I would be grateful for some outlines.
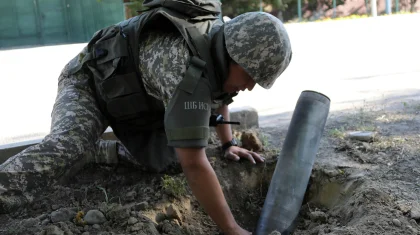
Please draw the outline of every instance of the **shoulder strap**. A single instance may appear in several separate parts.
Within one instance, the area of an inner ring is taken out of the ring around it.
[[[219,88],[216,82],[216,75],[214,70],[212,58],[210,52],[210,44],[206,35],[201,34],[197,28],[193,26],[186,28],[186,29],[194,47],[192,50],[195,57],[199,57],[200,58],[195,58],[195,60],[201,60],[205,65],[205,72],[208,76],[209,81],[211,85],[213,93],[219,90]],[[194,65],[196,63],[191,63],[190,66]],[[188,74],[188,69],[187,72]]]
[[[160,112],[164,112],[164,106],[163,102],[149,95],[148,94],[145,88],[138,65],[139,63],[139,34],[143,25],[137,21],[139,21],[141,17],[148,17],[145,15],[140,15],[127,20],[120,23],[120,32],[122,36],[126,39],[130,58],[131,58],[131,66],[134,69],[139,81],[141,88],[144,93],[146,97],[149,110],[154,110]]]
[[[133,61],[133,65],[135,65],[139,63],[138,52],[139,45],[138,44],[138,36],[139,36],[137,32],[139,30],[140,26],[140,25],[135,23],[139,21],[140,17],[141,16],[138,16],[131,18],[120,23],[119,26],[120,34],[126,39],[129,53],[130,53],[130,56]],[[136,67],[136,71],[138,70],[137,66],[134,67]]]

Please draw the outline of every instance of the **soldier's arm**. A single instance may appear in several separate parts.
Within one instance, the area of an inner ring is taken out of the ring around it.
[[[223,231],[228,234],[227,231],[235,230],[238,226],[234,218],[226,201],[217,177],[207,158],[204,148],[176,148],[176,152],[190,187],[192,190],[195,196],[208,214],[218,226]]]
[[[189,80],[185,77],[177,87],[169,103],[165,113],[165,129],[168,139],[168,145],[174,147],[180,163],[189,185],[197,199],[212,219],[226,234],[232,234],[227,231],[233,231],[239,227],[235,221],[227,203],[217,177],[206,156],[205,148],[208,144],[209,121],[211,110],[211,91],[209,82],[203,78],[195,80]]]

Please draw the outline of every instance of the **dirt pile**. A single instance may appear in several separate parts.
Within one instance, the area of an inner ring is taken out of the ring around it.
[[[328,121],[297,223],[294,235],[313,234],[420,234],[420,139],[420,103],[411,102],[406,104],[400,103],[386,108],[370,109],[366,106],[358,110],[331,114]],[[89,166],[66,184],[47,191],[30,206],[8,215],[0,215],[0,234],[34,234],[57,235],[81,234],[85,235],[100,234],[182,235],[187,234],[204,235],[221,233],[202,209],[192,194],[180,169],[160,175],[151,175],[121,167]],[[260,128],[251,133],[252,138],[257,137],[262,145],[261,152],[267,159],[264,164],[253,165],[245,161],[232,162],[222,158],[216,140],[207,151],[209,160],[215,170],[236,219],[244,227],[250,230],[255,228],[270,182],[287,129]],[[353,131],[374,132],[373,139],[366,141],[350,138],[348,134]]]

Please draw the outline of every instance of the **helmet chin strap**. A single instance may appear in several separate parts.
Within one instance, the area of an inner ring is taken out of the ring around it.
[[[224,25],[222,25],[219,29],[213,36],[211,40],[211,55],[213,59],[213,63],[215,68],[217,79],[217,83],[218,85],[222,90],[224,82],[227,80],[229,69],[230,58],[227,51],[225,43],[224,34]]]

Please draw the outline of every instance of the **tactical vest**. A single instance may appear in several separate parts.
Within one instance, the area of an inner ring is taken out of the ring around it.
[[[96,32],[87,46],[88,53],[75,58],[71,63],[69,74],[75,73],[84,67],[88,69],[93,75],[94,81],[92,86],[95,91],[100,108],[109,121],[115,134],[134,156],[148,154],[148,158],[141,158],[142,162],[154,171],[160,171],[174,160],[174,150],[166,146],[166,139],[163,123],[165,109],[163,102],[147,94],[139,70],[139,39],[142,32],[153,27],[165,27],[178,30],[187,43],[192,55],[184,78],[199,78],[203,76],[209,79],[212,89],[212,100],[231,100],[231,96],[222,92],[222,84],[218,83],[214,62],[219,63],[216,67],[220,69],[219,74],[227,75],[227,62],[222,32],[215,35],[213,40],[218,40],[218,46],[213,48],[224,52],[212,54],[221,57],[214,61],[211,54],[209,33],[217,27],[223,27],[220,18],[220,1],[194,1],[146,0],[143,5],[150,8],[139,15]]]

